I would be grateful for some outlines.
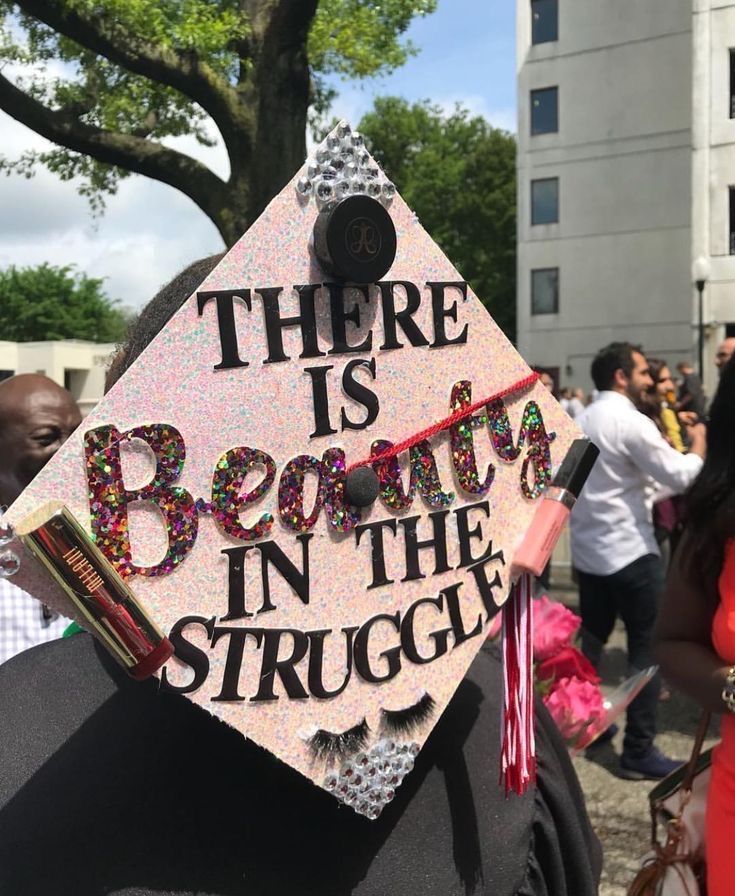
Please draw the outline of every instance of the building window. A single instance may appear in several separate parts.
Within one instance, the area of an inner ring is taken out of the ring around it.
[[[555,177],[535,180],[531,180],[531,225],[539,225],[557,223],[559,219],[559,179]]]
[[[730,49],[729,54],[729,118],[735,118],[735,49]]]
[[[544,268],[542,269],[535,269],[531,271],[531,313],[534,315],[558,313],[559,293],[559,268]]]
[[[558,37],[558,0],[531,0],[532,34],[532,44],[556,41]]]
[[[558,87],[551,87],[531,91],[530,97],[531,115],[531,135],[558,132]]]
[[[729,189],[729,254],[735,255],[735,187],[731,186]]]

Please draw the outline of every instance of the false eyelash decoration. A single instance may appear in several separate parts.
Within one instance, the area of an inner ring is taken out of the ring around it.
[[[385,709],[381,709],[382,720],[386,729],[395,734],[407,735],[412,733],[431,717],[435,708],[435,700],[426,692],[417,703],[404,709],[394,711]]]
[[[361,723],[341,733],[333,733],[320,728],[308,740],[308,744],[313,755],[316,759],[325,759],[329,762],[335,759],[342,759],[349,755],[355,754],[363,749],[367,743],[369,727],[364,718]]]

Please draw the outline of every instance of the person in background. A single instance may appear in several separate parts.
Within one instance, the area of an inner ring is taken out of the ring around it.
[[[721,368],[720,382],[709,412],[708,449],[703,468],[686,496],[687,525],[673,560],[655,633],[655,654],[667,679],[695,699],[706,709],[723,714],[720,728],[722,742],[713,751],[711,780],[706,806],[707,890],[708,896],[730,896],[735,890],[735,868],[732,857],[732,843],[735,836],[735,659],[735,358]]]
[[[0,382],[0,506],[9,507],[82,421],[81,413],[70,393],[45,376],[37,374],[20,374]],[[34,645],[61,637],[69,621],[40,603],[7,579],[0,577],[0,663]]]
[[[652,385],[643,396],[644,400],[641,410],[654,421],[662,434],[673,448],[680,452],[685,452],[685,447],[682,435],[682,425],[675,409],[676,399],[675,386],[668,365],[664,360],[649,358],[648,362],[652,381]],[[690,417],[685,417],[690,423],[695,421]]]
[[[644,395],[640,410],[652,419],[663,436],[674,449],[682,453],[689,451],[684,441],[682,429],[685,420],[691,424],[696,422],[696,415],[692,412],[682,412],[682,421],[674,409],[676,402],[676,389],[669,367],[664,359],[647,358],[653,385]],[[660,552],[664,571],[669,569],[671,558],[681,534],[683,523],[682,495],[669,495],[656,486],[651,486],[651,509],[655,536]],[[671,693],[667,683],[662,679],[659,698],[663,701],[670,699]]]
[[[555,391],[555,383],[553,378],[548,372],[544,371],[539,371],[539,380],[544,387],[553,395]]]
[[[700,376],[695,373],[691,364],[688,360],[677,363],[677,369],[681,376],[678,394],[678,407],[680,411],[691,412],[695,413],[699,419],[703,419],[705,415],[705,407],[706,403]]]
[[[572,393],[567,409],[567,413],[574,419],[577,419],[583,412],[585,408],[585,396],[584,391],[580,388],[575,388]]]
[[[629,666],[635,672],[653,665],[652,634],[664,581],[664,572],[651,518],[650,486],[657,481],[675,493],[683,492],[699,472],[705,450],[705,428],[701,423],[690,427],[691,453],[686,455],[676,452],[662,436],[653,422],[637,410],[643,395],[653,384],[646,359],[639,347],[617,341],[600,350],[591,364],[591,376],[601,395],[576,421],[601,452],[570,517],[572,558],[579,577],[583,651],[595,666],[599,666],[603,650],[619,615],[626,629]],[[629,706],[619,774],[629,779],[662,779],[680,764],[664,755],[654,744],[660,680],[656,675]]]
[[[726,337],[718,347],[715,358],[715,363],[721,376],[726,364],[735,353],[735,337]]]
[[[559,403],[565,412],[568,412],[569,404],[572,394],[571,389],[567,387],[563,387],[560,392]]]

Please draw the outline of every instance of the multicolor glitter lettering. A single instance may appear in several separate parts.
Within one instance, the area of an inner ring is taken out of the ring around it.
[[[311,455],[301,455],[288,462],[280,477],[278,496],[279,512],[284,525],[295,531],[306,532],[313,528],[324,505],[331,527],[340,532],[350,531],[362,519],[360,510],[345,503],[344,490],[346,474],[345,456],[341,449],[334,448],[326,450],[321,460]],[[309,517],[304,515],[303,502],[304,486],[306,473],[311,471],[319,477],[315,502]]]
[[[539,497],[552,481],[552,467],[550,445],[557,435],[552,432],[547,434],[540,408],[534,401],[527,403],[524,413],[518,442],[527,437],[529,444],[528,451],[522,465],[520,483],[522,492],[526,498],[535,499]],[[529,466],[533,466],[533,484],[529,479]]]
[[[487,405],[490,432],[494,448],[499,457],[506,462],[513,462],[518,458],[525,443],[528,439],[528,453],[522,464],[520,482],[522,492],[526,498],[533,499],[538,498],[551,481],[551,455],[549,447],[557,435],[553,432],[547,433],[540,408],[535,401],[530,401],[526,404],[523,414],[517,444],[514,444],[511,426],[506,408],[502,401],[498,400]],[[534,472],[533,485],[529,480],[529,468],[532,464]]]
[[[332,448],[325,451],[322,458],[322,468],[319,487],[327,516],[332,528],[339,532],[347,532],[351,530],[361,521],[362,515],[360,509],[346,503],[345,498],[346,464],[344,450],[336,448]]]
[[[494,450],[503,461],[512,462],[516,460],[520,454],[523,443],[523,431],[520,432],[518,445],[514,445],[512,429],[506,407],[502,400],[498,399],[487,405],[488,423]]]
[[[114,426],[101,426],[84,434],[92,534],[98,546],[122,575],[160,576],[171,572],[190,552],[195,542],[198,530],[198,515],[194,499],[183,487],[173,485],[180,475],[185,461],[186,453],[184,440],[176,428],[166,424],[153,424],[136,427],[121,434]],[[168,545],[164,558],[156,566],[140,567],[132,563],[128,521],[128,505],[137,501],[151,501],[161,512],[166,529]],[[153,479],[148,485],[136,490],[125,490],[121,469],[119,444],[134,439],[144,441],[154,454],[156,467]]]
[[[455,498],[454,492],[445,492],[442,488],[435,460],[428,440],[422,440],[409,449],[410,465],[411,469],[408,495],[403,486],[400,464],[396,456],[372,464],[373,468],[380,481],[380,498],[391,510],[402,510],[410,507],[418,490],[431,507],[442,507],[451,504]],[[392,447],[392,443],[385,440],[375,440],[371,447],[371,456],[376,456]]]
[[[488,423],[487,413],[476,416],[472,414],[450,427],[450,436],[452,460],[459,485],[464,491],[472,494],[483,495],[487,493],[493,482],[495,474],[495,467],[489,463],[485,480],[481,481],[478,473],[472,431]],[[472,386],[470,381],[460,381],[454,385],[451,395],[451,411],[455,412],[472,404]]]
[[[197,503],[199,511],[210,511],[220,528],[228,535],[246,541],[251,541],[262,537],[270,532],[274,519],[271,513],[264,513],[252,527],[245,527],[240,521],[240,515],[248,505],[256,502],[269,490],[275,479],[276,471],[276,464],[270,456],[261,450],[247,447],[237,447],[226,452],[217,462],[213,475],[211,504]],[[241,493],[242,486],[250,470],[257,466],[265,467],[265,474],[261,482],[250,492]]]
[[[322,494],[322,489],[318,487],[314,504],[310,515],[306,518],[303,506],[305,476],[309,471],[320,478],[321,470],[321,462],[318,458],[308,455],[300,455],[287,463],[280,477],[278,493],[278,500],[279,512],[284,525],[293,531],[306,532],[313,528],[318,518],[323,499]]]

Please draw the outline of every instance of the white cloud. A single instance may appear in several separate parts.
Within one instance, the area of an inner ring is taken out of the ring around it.
[[[63,181],[41,168],[35,178],[27,179],[18,176],[0,177],[0,265],[34,266],[46,262],[56,265],[72,264],[91,276],[105,278],[106,293],[134,307],[142,306],[158,289],[191,260],[221,250],[223,243],[214,226],[190,199],[172,188],[140,176],[132,176],[121,181],[118,193],[108,199],[106,213],[96,221],[92,218],[87,201],[78,193],[79,183]],[[0,130],[3,134],[3,154],[11,159],[27,148],[47,148],[52,145],[0,112]],[[221,176],[227,177],[227,157],[221,145],[211,148],[202,147],[191,137],[167,140],[168,144],[205,162]]]
[[[332,105],[331,114],[340,119],[344,118],[355,128],[364,114],[372,108],[374,95],[366,90],[361,90],[359,87],[342,88]]]

